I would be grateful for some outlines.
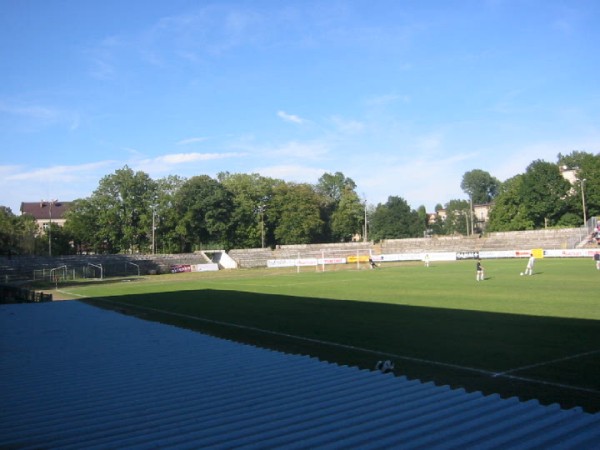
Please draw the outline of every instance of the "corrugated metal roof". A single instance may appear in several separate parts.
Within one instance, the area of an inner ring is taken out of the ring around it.
[[[523,402],[459,390],[380,373],[335,365],[299,355],[289,355],[244,345],[100,309],[78,302],[58,302],[43,304],[0,305],[1,384],[0,447],[37,448],[311,448],[551,448],[598,448],[600,441],[600,414],[587,414],[578,409],[562,410],[557,406],[543,406],[534,401]]]

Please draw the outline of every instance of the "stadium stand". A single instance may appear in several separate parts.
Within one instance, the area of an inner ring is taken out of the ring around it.
[[[66,273],[70,276],[75,272],[75,277],[86,278],[100,278],[98,266],[102,266],[103,276],[120,276],[145,275],[157,273],[168,273],[173,265],[189,265],[210,263],[211,261],[205,254],[199,252],[190,254],[150,255],[77,255],[51,257],[37,256],[14,256],[9,259],[4,257],[0,258],[0,282],[12,282],[26,280],[48,278],[53,270],[61,268],[60,273]]]
[[[560,249],[575,248],[581,241],[585,239],[585,233],[579,228],[536,230],[512,232],[500,232],[492,233],[482,238],[482,250],[533,249],[531,248],[556,249]]]
[[[237,262],[240,268],[248,268],[265,267],[268,260],[303,258],[320,258],[324,252],[329,255],[336,254],[349,256],[360,250],[367,250],[374,254],[419,253],[454,252],[469,252],[503,250],[528,250],[536,248],[551,249],[559,249],[574,248],[581,242],[586,240],[585,230],[578,228],[555,229],[492,233],[472,236],[437,236],[425,238],[390,239],[375,243],[371,242],[324,244],[289,245],[279,246],[275,249],[238,249],[229,251],[229,255]]]
[[[274,249],[233,249],[226,253],[236,262],[239,269],[266,267],[268,260],[306,258],[320,258],[324,256],[352,256],[358,252],[375,254],[457,252],[474,252],[478,251],[548,249],[566,249],[586,247],[597,247],[584,228],[570,228],[509,232],[500,232],[471,236],[437,236],[425,238],[389,239],[377,243],[365,242],[293,245],[278,246]],[[47,272],[57,267],[66,266],[68,271],[76,271],[78,276],[96,277],[92,270],[93,265],[102,265],[105,276],[130,276],[139,273],[143,275],[157,273],[169,273],[171,265],[184,264],[203,264],[214,262],[218,264],[223,252],[213,252],[210,258],[203,251],[190,254],[152,255],[137,254],[131,255],[90,255],[47,257],[31,257],[19,256],[10,258],[0,257],[0,282],[33,279],[35,271]]]
[[[229,256],[237,262],[239,268],[251,268],[266,267],[268,259],[273,259],[273,251],[270,249],[233,249],[228,252]]]
[[[417,253],[426,252],[428,253],[443,252],[478,251],[482,241],[477,237],[451,236],[441,236],[439,237],[402,239],[384,240],[381,244],[381,252],[385,254],[396,253]]]

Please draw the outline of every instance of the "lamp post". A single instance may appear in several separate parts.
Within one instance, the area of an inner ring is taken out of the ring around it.
[[[584,227],[585,227],[587,223],[586,207],[585,202],[585,192],[584,187],[586,180],[585,178],[581,180],[581,184],[582,202],[583,213]]]
[[[56,200],[53,200],[47,201],[49,209],[49,214],[48,235],[48,242],[49,256],[52,256],[52,242],[51,238],[52,216],[52,207],[59,201],[55,199]],[[41,206],[45,206],[43,201]]]
[[[264,218],[264,214],[266,206],[267,205],[261,204],[258,208],[258,212],[260,213],[261,223],[261,248],[264,249],[265,247],[265,237]]]
[[[367,201],[365,198],[364,207],[364,237],[363,242],[365,242],[365,244],[368,240],[368,226],[367,207]]]
[[[155,242],[155,228],[156,230],[155,223],[155,218],[156,214],[155,209],[155,205],[152,205],[152,253],[154,256],[156,247]]]

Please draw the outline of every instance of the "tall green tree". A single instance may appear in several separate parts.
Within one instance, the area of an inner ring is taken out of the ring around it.
[[[498,179],[492,176],[488,172],[478,169],[477,169],[464,173],[461,184],[461,188],[470,198],[473,204],[483,204],[490,203],[496,196],[501,183]]]
[[[51,253],[52,256],[67,255],[76,253],[76,248],[71,245],[73,238],[68,228],[59,225],[55,223],[51,223],[46,226],[43,234],[36,237],[35,242],[36,254],[41,255],[47,255]]]
[[[275,224],[274,237],[277,244],[302,244],[317,243],[322,235],[324,223],[321,217],[321,197],[310,184],[287,183],[279,185],[274,188],[272,200],[266,214],[270,222]]]
[[[221,247],[226,249],[230,248],[231,215],[233,210],[233,195],[221,184],[207,175],[193,176],[185,182],[176,193],[174,200],[174,206],[178,219],[178,223],[175,230],[180,240],[180,251],[185,252],[193,251],[207,245]]]
[[[436,214],[434,223],[430,224],[429,227],[431,230],[432,234],[437,235],[445,235],[443,219],[439,214],[441,210],[444,210],[444,207],[439,203],[435,205],[434,210]]]
[[[325,173],[318,180],[316,187],[316,191],[325,198],[328,203],[337,204],[341,199],[343,195],[347,193],[347,191],[354,191],[356,188],[356,183],[351,178],[347,177],[341,172],[336,172],[335,174]]]
[[[362,234],[362,229],[364,222],[365,208],[356,192],[349,186],[344,189],[341,195],[336,208],[332,213],[330,219],[330,226],[333,238],[336,242],[346,242],[351,241],[353,236],[357,234]]]
[[[582,151],[575,150],[568,154],[564,154],[560,153],[557,156],[557,164],[564,169],[570,170],[574,170],[578,171],[589,164],[594,157],[599,155],[594,155],[590,153]]]
[[[370,238],[376,241],[384,239],[394,239],[416,237],[421,237],[425,227],[421,221],[417,212],[411,209],[405,199],[395,196],[390,196],[385,204],[378,204],[369,219],[370,229]]]
[[[534,228],[541,228],[556,225],[560,219],[568,210],[565,200],[569,193],[571,186],[569,182],[562,177],[558,165],[540,160],[536,160],[529,165],[523,177],[521,188],[522,188],[521,196],[529,219],[533,222]]]
[[[152,204],[156,194],[156,186],[153,180],[144,172],[140,171],[136,172],[126,166],[103,178],[93,196],[102,210],[100,216],[111,252],[128,252],[147,251],[149,244],[148,231],[151,227]]]
[[[98,187],[89,198],[78,202],[68,216],[68,220],[77,223],[68,225],[80,241],[84,241],[98,252],[116,253],[125,252],[146,252],[149,248],[149,232],[151,228],[152,212],[152,205],[156,196],[156,183],[145,173],[141,171],[135,172],[125,165],[113,174],[105,176],[101,179]],[[88,229],[89,236],[85,237],[84,227]]]
[[[443,223],[444,234],[449,235],[458,234],[469,235],[471,230],[471,213],[470,202],[467,200],[453,199],[448,202],[445,207],[446,217]]]
[[[73,201],[69,210],[65,216],[66,221],[64,226],[67,231],[72,237],[76,253],[90,252],[97,253],[101,253],[105,247],[102,238],[104,234],[98,226],[98,222],[99,206],[90,198],[85,199],[77,199]]]
[[[518,231],[534,229],[535,224],[529,216],[523,195],[524,191],[523,184],[524,174],[519,174],[505,181],[502,185],[493,205],[490,212],[487,230],[491,232],[512,231]]]
[[[574,218],[574,225],[582,225],[583,219],[583,209],[585,205],[585,217],[588,218],[600,216],[600,153],[595,155],[590,153],[579,151],[574,151],[567,155],[558,154],[558,165],[564,168],[576,170],[577,179],[571,190],[567,200],[569,211]]]
[[[573,189],[570,183],[562,176],[558,165],[537,159],[528,166],[525,173],[518,175],[507,181],[501,190],[490,213],[490,222],[487,231],[502,231],[536,229],[552,226],[570,224],[572,215],[569,209],[569,197],[573,195]]]
[[[356,183],[350,178],[345,176],[342,172],[335,172],[334,174],[328,173],[324,173],[319,179],[315,187],[316,192],[322,197],[321,201],[322,217],[324,224],[322,241],[335,241],[347,239],[348,232],[347,227],[353,221],[354,207],[349,204],[354,198],[359,199],[355,191],[356,187]],[[344,208],[340,212],[339,207],[344,196]],[[343,217],[344,214],[350,214],[350,217]]]
[[[0,254],[7,255],[11,255],[16,253],[18,248],[17,225],[17,217],[12,212],[10,208],[2,206],[0,209]]]
[[[419,222],[423,225],[425,231],[426,230],[433,231],[428,229],[430,229],[429,218],[429,214],[428,214],[425,206],[423,205],[422,205],[417,208],[417,213],[419,218]]]
[[[581,166],[579,177],[580,185],[579,194],[583,193],[585,202],[586,212],[586,217],[589,218],[593,216],[599,218],[600,218],[600,154],[590,155]],[[584,179],[583,190],[581,188],[581,184]]]
[[[273,244],[273,225],[268,219],[266,212],[269,209],[274,187],[285,182],[262,176],[258,174],[232,174],[228,172],[218,173],[218,180],[227,190],[233,194],[232,229],[232,245],[241,248],[250,248],[267,247]]]
[[[181,251],[181,245],[180,236],[177,234],[176,229],[179,219],[177,211],[175,207],[175,197],[180,188],[186,182],[185,178],[173,175],[156,180],[156,191],[155,196],[150,206],[153,211],[153,220],[151,219],[154,225],[154,250],[158,253],[176,253]],[[152,225],[148,230],[150,242],[152,239]]]
[[[37,225],[34,218],[28,215],[15,216],[10,208],[4,206],[0,206],[0,255],[10,256],[17,255],[30,255],[35,253],[35,240],[38,233]]]

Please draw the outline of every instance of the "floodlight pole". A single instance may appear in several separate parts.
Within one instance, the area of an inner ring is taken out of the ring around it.
[[[470,196],[470,209],[471,231],[471,235],[475,234],[474,233],[474,212],[472,196]]]
[[[49,247],[49,255],[51,258],[52,254],[51,236],[52,218],[52,201],[50,201],[49,204],[49,224],[48,229],[49,243],[48,241]]]
[[[584,187],[586,180],[585,178],[581,180],[581,187],[582,201],[583,215],[584,227],[586,227],[587,223],[586,207],[585,200],[585,194]]]
[[[264,249],[265,247],[265,236],[264,221],[264,217],[265,205],[260,205],[259,209],[261,216],[261,248]]]
[[[265,231],[264,214],[267,206],[265,203],[261,203],[256,206],[256,210],[255,210],[259,215],[260,213],[260,221],[261,241],[261,248],[264,249],[265,247]],[[266,201],[265,197],[262,201]]]
[[[365,242],[366,243],[368,239],[368,229],[367,206],[367,202],[365,198],[364,207],[364,229],[363,242]]]
[[[152,205],[152,253],[154,256],[155,252],[155,247],[156,249],[155,242],[155,205]]]
[[[52,244],[51,237],[52,215],[52,207],[59,201],[57,200],[50,200],[48,201],[47,201],[49,208],[49,214],[48,235],[48,243],[49,255],[51,258],[52,254]],[[42,207],[44,203],[45,202],[42,202]]]

